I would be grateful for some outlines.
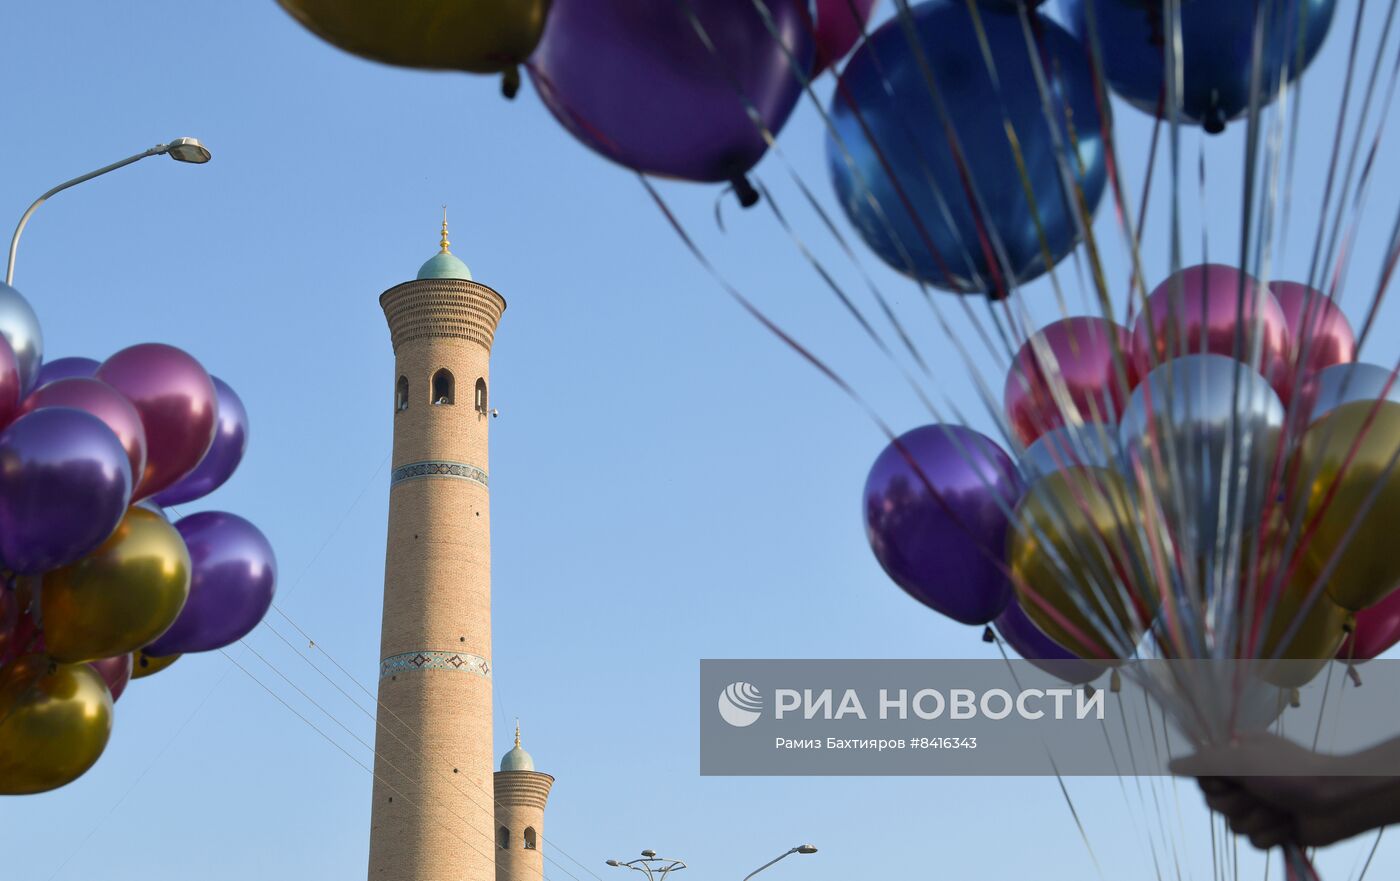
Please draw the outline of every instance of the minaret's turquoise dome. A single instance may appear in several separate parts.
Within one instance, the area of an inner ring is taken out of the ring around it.
[[[417,280],[434,279],[449,279],[472,280],[472,275],[468,266],[460,259],[451,253],[445,209],[440,244],[441,251],[422,265],[416,276]]]
[[[500,771],[536,771],[532,756],[521,747],[519,723],[517,721],[514,747],[506,753],[501,762]]]

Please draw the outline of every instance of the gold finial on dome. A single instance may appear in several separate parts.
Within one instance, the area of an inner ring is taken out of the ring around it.
[[[516,748],[520,748],[521,746],[520,724],[518,718],[515,720],[515,742],[514,744]]]
[[[443,218],[440,245],[442,254],[450,253],[450,245],[448,229],[447,212],[447,206],[443,205]]]

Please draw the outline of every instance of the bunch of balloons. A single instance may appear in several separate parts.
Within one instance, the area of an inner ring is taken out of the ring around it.
[[[256,626],[271,605],[276,579],[276,558],[266,538],[249,522],[233,514],[201,511],[171,522],[162,508],[198,500],[227,481],[243,457],[248,437],[247,413],[235,392],[179,348],[151,343],[131,346],[102,361],[70,357],[43,364],[41,328],[30,306],[12,286],[0,287],[0,794],[32,794],[63,786],[86,772],[101,756],[110,735],[114,704],[132,679],[153,674],[184,653],[215,650],[238,640]]]
[[[964,624],[994,624],[1010,646],[1068,681],[1086,682],[1122,659],[1156,658],[1246,658],[1272,684],[1292,689],[1314,677],[1331,658],[1362,662],[1400,642],[1400,563],[1385,541],[1400,511],[1400,397],[1395,370],[1356,362],[1353,330],[1327,294],[1300,283],[1260,281],[1233,267],[1203,264],[1174,273],[1150,294],[1131,329],[1101,317],[1071,317],[1041,328],[1021,345],[1004,384],[1004,416],[1015,459],[991,439],[963,426],[936,423],[895,439],[878,457],[865,484],[865,523],[870,544],[887,574],[915,599]]]

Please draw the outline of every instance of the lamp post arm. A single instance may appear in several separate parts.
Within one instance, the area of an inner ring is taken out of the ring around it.
[[[160,155],[169,151],[169,145],[160,145],[58,185],[43,194],[31,204],[22,216],[13,235],[9,250],[5,280],[6,284],[12,284],[17,250],[21,235],[30,218],[40,205],[54,195],[66,189],[151,156]]]
[[[788,856],[797,852],[797,848],[792,848],[769,862],[759,867],[744,878],[743,881],[748,881],[756,875]]]

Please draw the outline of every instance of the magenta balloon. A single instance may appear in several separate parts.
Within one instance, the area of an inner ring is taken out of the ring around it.
[[[1116,424],[1128,398],[1128,392],[1136,383],[1136,372],[1130,358],[1131,336],[1125,328],[1100,317],[1082,316],[1059,320],[1041,329],[1019,349],[1004,384],[1004,408],[1012,429],[1023,444],[1029,445],[1047,431],[1066,425],[1067,414],[1062,411],[1054,393],[1063,387],[1078,414],[1078,422]],[[1115,363],[1115,354],[1125,373],[1120,380]],[[1059,378],[1052,382],[1052,370]]]
[[[45,362],[40,366],[36,383],[36,388],[57,380],[71,378],[91,378],[95,376],[100,366],[100,362],[90,358],[76,356],[63,358]]]
[[[1337,657],[1342,660],[1364,661],[1374,659],[1400,642],[1400,590],[1394,590],[1377,603],[1355,614],[1355,630],[1346,640],[1338,651]]]
[[[1333,365],[1354,361],[1356,356],[1356,345],[1353,331],[1345,315],[1325,293],[1296,282],[1276,281],[1270,283],[1270,289],[1284,313],[1290,333],[1294,359],[1307,356],[1297,371],[1304,377]],[[1306,314],[1307,328],[1302,326]]]
[[[97,547],[116,530],[129,503],[132,483],[129,460],[118,438],[100,419],[87,412],[67,407],[50,407],[25,414],[0,433],[0,558],[10,570],[33,575],[73,562]]]
[[[1253,331],[1257,322],[1260,326],[1261,357],[1258,368],[1286,405],[1292,393],[1291,344],[1286,317],[1271,293],[1250,276],[1234,268],[1216,263],[1189,267],[1162,282],[1149,296],[1147,307],[1136,321],[1133,332],[1133,359],[1139,377],[1145,377],[1155,366],[1185,354],[1218,354],[1248,362],[1253,348]],[[1149,336],[1149,315],[1155,338]],[[1241,308],[1241,281],[1243,281],[1243,303]]]
[[[133,476],[143,473],[147,457],[145,432],[139,415],[133,405],[119,392],[99,380],[83,378],[66,378],[38,386],[21,404],[21,414],[51,407],[70,407],[88,412],[100,419],[113,431],[125,450]]]
[[[93,668],[102,678],[106,684],[114,702],[118,700],[123,693],[131,677],[133,666],[133,657],[131,653],[126,653],[115,657],[89,662],[89,666]]]
[[[213,442],[216,426],[217,394],[210,376],[195,359],[180,349],[162,344],[149,343],[129,347],[110,357],[99,369],[97,376],[127,397],[140,415],[147,439],[147,461],[132,497],[138,500],[150,496],[174,484],[197,466]]]
[[[687,0],[686,4],[651,0],[553,0],[546,31],[528,67],[538,92],[558,121],[586,146],[627,167],[647,173],[704,182],[730,181],[747,188],[744,176],[767,150],[764,137],[745,109],[749,101],[770,133],[781,130],[802,91],[787,53],[805,70],[810,69],[815,52],[804,0],[767,0],[767,8],[783,41],[775,39],[752,0]],[[714,45],[708,48],[696,31],[697,23]]]
[[[154,499],[160,506],[170,506],[184,503],[204,497],[226,482],[234,472],[244,456],[249,437],[248,418],[244,405],[233,389],[217,377],[212,377],[218,398],[218,416],[216,433],[213,443],[197,467],[173,486],[157,494]]]
[[[225,512],[202,512],[182,518],[174,524],[186,543],[192,561],[192,574],[189,599],[172,627],[144,651],[156,657],[218,649],[237,641],[256,627],[270,607],[276,586],[277,563],[271,545],[259,530],[243,518]]]
[[[838,62],[847,55],[860,39],[878,0],[815,0],[815,39],[816,49],[813,76]]]
[[[913,597],[950,618],[968,624],[985,624],[1002,612],[1012,594],[1004,568],[1009,513],[1021,495],[1022,483],[1012,462],[994,441],[961,425],[931,425],[909,431],[884,449],[873,465],[865,486],[864,509],[867,538],[878,560],[891,579]]]
[[[4,337],[0,335],[0,426],[6,425],[17,416],[21,397],[22,378],[18,360],[13,350]]]
[[[1012,599],[1001,614],[995,620],[996,630],[1009,645],[1023,658],[1048,673],[1072,684],[1082,684],[1092,681],[1103,672],[1103,667],[1082,660],[1046,635],[1025,613],[1016,600]]]

